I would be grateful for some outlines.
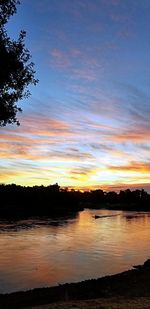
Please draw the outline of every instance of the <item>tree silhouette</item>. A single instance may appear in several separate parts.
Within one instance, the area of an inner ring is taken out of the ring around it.
[[[19,126],[19,122],[17,118],[17,112],[21,112],[21,108],[17,104],[18,100],[28,97],[30,93],[27,88],[31,84],[36,85],[37,81],[34,77],[35,72],[33,62],[29,62],[31,56],[29,52],[25,47],[24,41],[26,34],[25,30],[20,32],[18,40],[14,40],[9,37],[5,28],[5,24],[7,23],[10,16],[16,13],[16,7],[20,2],[17,0],[0,0],[0,126],[4,126],[7,124],[15,123]]]

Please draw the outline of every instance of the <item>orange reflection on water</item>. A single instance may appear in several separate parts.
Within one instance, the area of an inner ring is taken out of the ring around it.
[[[44,220],[46,221],[30,220],[15,222],[10,224],[0,223],[0,292],[8,292],[16,290],[47,286],[57,285],[58,283],[78,281],[90,278],[96,278],[108,274],[119,272],[129,268],[133,265],[141,263],[150,255],[149,241],[150,221],[150,214],[142,213],[101,210],[86,210],[75,217],[56,220]],[[101,216],[95,220],[95,214]]]

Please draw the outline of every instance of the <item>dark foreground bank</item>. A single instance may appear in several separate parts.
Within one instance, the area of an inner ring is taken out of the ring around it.
[[[64,302],[60,302],[44,305],[37,306],[31,307],[26,307],[26,309],[150,309],[150,297],[135,297],[129,298],[121,297],[115,296],[117,297],[104,298],[100,298],[88,300],[79,300]]]
[[[114,297],[137,298],[150,297],[150,260],[148,260],[142,265],[138,266],[131,270],[126,271],[122,273],[97,279],[88,280],[81,282],[77,283],[65,284],[55,287],[45,288],[36,289],[24,292],[18,292],[10,294],[0,295],[0,308],[19,308],[49,304],[55,302],[77,300],[87,300],[101,298],[110,300],[109,299]]]

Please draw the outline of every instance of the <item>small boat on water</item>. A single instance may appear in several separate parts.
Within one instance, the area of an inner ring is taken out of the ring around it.
[[[96,215],[93,217],[96,219],[100,218],[100,216]]]
[[[94,215],[93,218],[97,219],[102,218],[106,218],[118,216],[121,214],[114,214],[112,215]]]

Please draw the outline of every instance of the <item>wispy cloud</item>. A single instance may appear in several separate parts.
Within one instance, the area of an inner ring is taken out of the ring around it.
[[[65,74],[69,75],[71,79],[75,79],[82,80],[92,81],[97,79],[98,72],[99,70],[103,71],[103,63],[99,63],[101,62],[96,58],[98,57],[93,57],[88,51],[84,51],[77,47],[76,48],[68,49],[64,49],[63,47],[63,50],[54,48],[55,49],[50,50],[49,55],[50,53],[50,58],[49,62],[50,66],[54,67],[60,70],[61,71],[65,72]]]
[[[144,174],[148,174],[149,176],[150,172],[150,162],[133,162],[135,161],[131,162],[127,165],[115,166],[108,166],[107,168],[111,170],[112,171],[116,171],[114,172],[120,171],[129,173],[130,172],[135,172]],[[150,177],[149,178],[150,180]]]

